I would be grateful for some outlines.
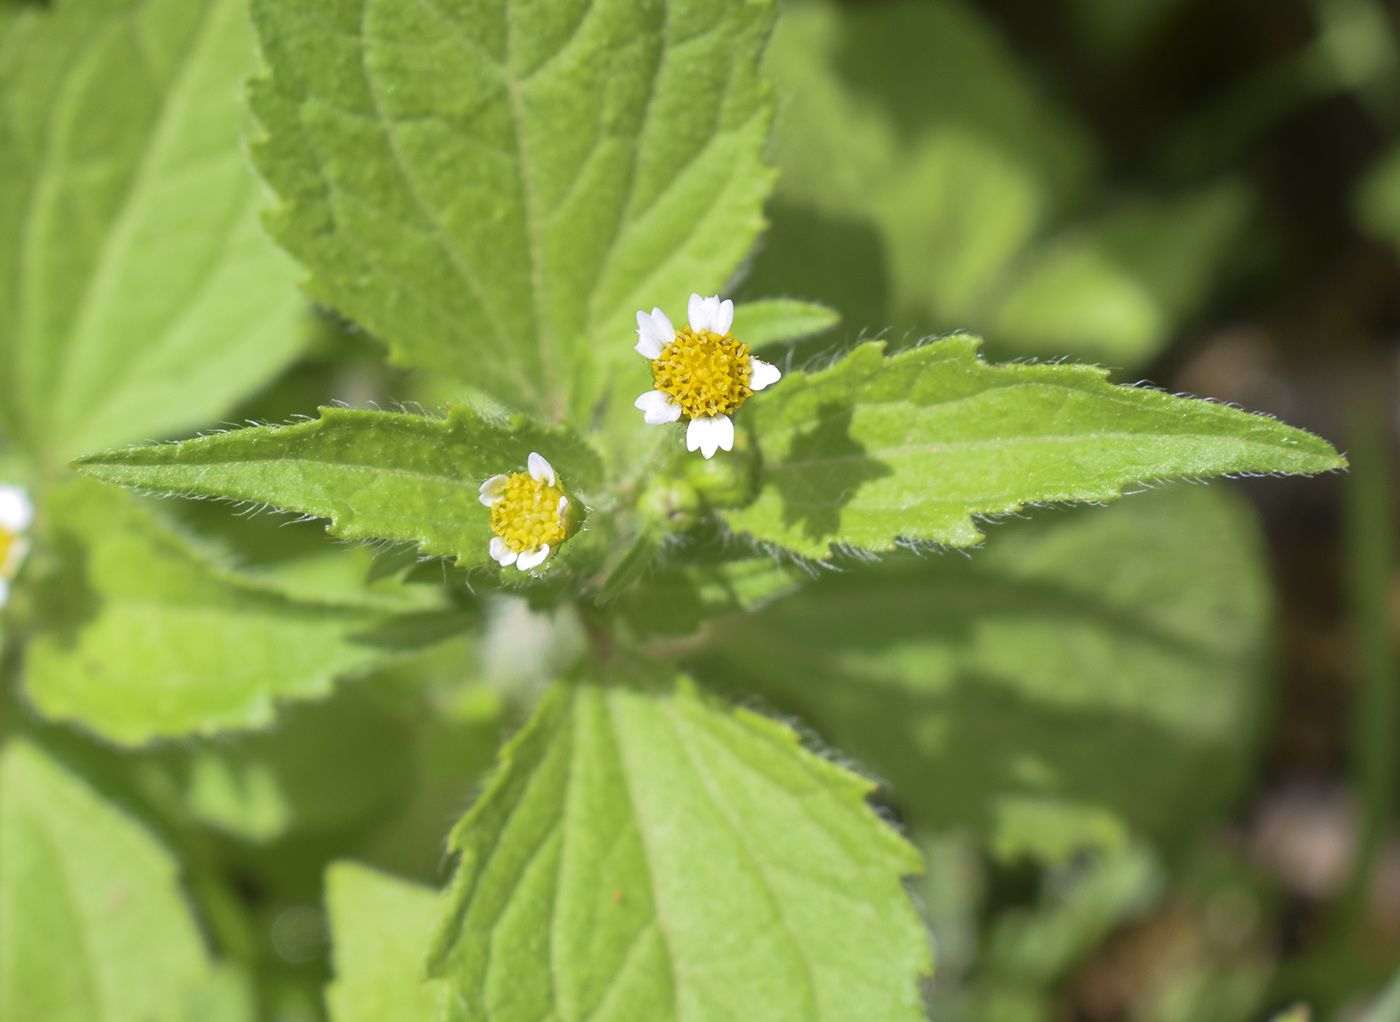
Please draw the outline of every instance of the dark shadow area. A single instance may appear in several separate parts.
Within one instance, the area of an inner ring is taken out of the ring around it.
[[[850,502],[861,485],[868,481],[891,475],[893,470],[883,463],[866,456],[865,447],[849,435],[854,409],[849,405],[827,404],[818,409],[818,422],[808,431],[794,437],[787,457],[783,463],[769,469],[767,475],[775,483],[784,505],[784,523],[788,528],[803,522],[803,533],[809,539],[818,540],[836,533],[841,523],[841,508]]]

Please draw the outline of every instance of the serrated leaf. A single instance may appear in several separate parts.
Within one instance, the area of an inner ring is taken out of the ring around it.
[[[384,339],[401,362],[454,375],[516,405],[558,415],[591,363],[626,363],[638,308],[682,308],[690,291],[718,291],[755,239],[772,174],[761,163],[771,107],[756,67],[773,16],[770,3],[739,0],[609,0],[542,5],[503,0],[467,7],[344,0],[257,0],[253,13],[271,73],[255,85],[253,105],[268,135],[255,146],[255,159],[283,202],[268,220],[273,234],[312,270],[309,291]],[[590,408],[598,395],[575,393],[576,408]]]
[[[775,342],[803,338],[829,330],[840,322],[840,315],[833,310],[818,304],[785,299],[769,300],[741,303],[734,307],[733,332],[752,348]]]
[[[764,459],[759,498],[751,506],[726,514],[732,527],[810,557],[825,557],[831,544],[884,551],[906,538],[966,547],[982,540],[972,516],[1011,513],[1030,503],[1112,500],[1131,483],[1179,477],[1197,478],[1232,473],[1317,473],[1346,465],[1326,441],[1271,419],[1209,402],[1181,398],[1147,388],[1110,385],[1105,370],[1085,365],[989,365],[978,356],[979,339],[959,334],[886,359],[880,343],[865,343],[836,365],[815,374],[789,373],[778,385],[751,401],[740,417],[760,442]]]
[[[273,584],[238,574],[160,523],[151,512],[122,491],[87,481],[49,493],[45,531],[31,566],[46,627],[28,647],[24,687],[35,708],[49,718],[74,722],[115,743],[137,746],[155,737],[263,726],[273,719],[276,700],[325,697],[337,677],[381,663],[396,651],[391,627],[398,619],[352,598],[342,603],[293,599]]]
[[[211,980],[210,962],[177,882],[177,864],[143,827],[103,800],[84,783],[31,744],[14,739],[0,755],[0,1016],[10,1022],[50,1022],[54,1020],[100,1020],[104,1022],[183,1022],[199,988]]]
[[[615,1022],[804,1018],[823,1022],[924,1019],[917,979],[930,968],[928,944],[899,878],[918,869],[918,856],[863,802],[870,784],[803,750],[795,733],[780,723],[718,705],[683,682],[672,691],[564,683],[549,691],[529,725],[506,747],[501,768],[486,792],[453,832],[451,845],[462,857],[431,968],[452,991],[447,1019],[501,1022],[556,1017]]]
[[[1043,513],[1031,521],[1000,524],[984,550],[964,556],[900,557],[828,577],[715,634],[692,666],[701,677],[741,695],[761,694],[785,712],[797,713],[828,741],[886,778],[911,820],[934,826],[971,826],[1006,857],[1062,858],[1083,846],[1120,846],[1130,830],[1177,842],[1232,803],[1247,775],[1260,732],[1263,669],[1269,644],[1269,587],[1259,531],[1250,511],[1219,488],[1181,485],[1159,489],[1107,507]]]
[[[441,897],[438,891],[350,862],[334,862],[326,870],[326,904],[330,922],[336,979],[327,986],[326,999],[332,1022],[434,1022],[445,991],[443,982],[425,979],[424,961],[441,908]]]
[[[255,61],[245,7],[237,0],[86,0],[62,3],[21,16],[5,34],[0,59],[0,318],[0,405],[11,433],[54,462],[97,447],[180,432],[215,418],[275,374],[301,348],[304,303],[294,288],[296,266],[264,237],[257,223],[258,185],[241,152],[240,135],[247,118],[239,101],[239,83]]]
[[[588,445],[565,431],[548,429],[521,418],[506,423],[488,421],[465,407],[453,406],[446,418],[323,407],[318,420],[283,426],[256,427],[169,444],[105,452],[77,460],[76,467],[99,478],[158,493],[230,498],[330,519],[330,534],[347,539],[388,539],[415,543],[424,554],[451,556],[464,565],[489,561],[489,510],[479,503],[479,485],[494,474],[524,471],[529,453],[538,452],[549,460],[570,494],[595,487],[602,472],[599,461]]]

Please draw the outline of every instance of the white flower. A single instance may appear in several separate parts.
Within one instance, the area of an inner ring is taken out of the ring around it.
[[[9,595],[9,581],[17,573],[29,546],[26,533],[33,521],[34,510],[25,490],[16,486],[0,485],[0,607],[6,603]]]
[[[494,534],[489,547],[491,556],[503,567],[513,564],[521,571],[529,571],[541,565],[570,533],[570,502],[550,463],[541,455],[531,452],[527,460],[528,473],[499,474],[486,480],[479,488],[479,501],[491,509],[490,526]]]
[[[732,450],[735,437],[731,416],[753,392],[764,389],[780,379],[782,373],[772,365],[752,357],[747,346],[730,335],[734,309],[732,301],[692,294],[688,304],[688,326],[677,332],[661,308],[637,312],[638,341],[634,349],[652,362],[654,388],[638,397],[634,403],[650,426],[676,422],[684,413],[690,420],[687,430],[687,448],[711,458],[718,449]]]

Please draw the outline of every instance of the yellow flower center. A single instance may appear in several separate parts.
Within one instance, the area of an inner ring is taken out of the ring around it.
[[[749,347],[726,333],[722,336],[706,330],[696,332],[687,327],[676,332],[675,337],[652,363],[655,389],[668,394],[687,416],[693,419],[733,413],[752,393],[749,384],[751,369]]]
[[[558,543],[567,537],[567,528],[559,509],[560,499],[566,495],[561,487],[536,480],[527,473],[516,473],[509,476],[499,498],[491,505],[490,526],[494,534],[500,536],[511,550],[520,553],[546,543],[554,549]]]
[[[0,579],[7,578],[18,568],[18,560],[23,551],[23,546],[18,535],[10,532],[4,528],[0,528]]]

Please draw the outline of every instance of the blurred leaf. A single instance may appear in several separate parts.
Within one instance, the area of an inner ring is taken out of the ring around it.
[[[253,14],[271,74],[255,83],[254,107],[269,136],[254,147],[255,159],[283,201],[268,222],[275,236],[312,270],[308,291],[386,340],[398,360],[475,383],[502,399],[558,417],[572,393],[576,408],[588,409],[597,397],[577,384],[595,362],[617,365],[634,356],[628,341],[639,307],[683,307],[690,291],[717,291],[753,243],[773,174],[761,162],[771,105],[756,68],[773,16],[769,3],[740,0],[679,0],[456,8],[301,0],[257,0]]]
[[[246,12],[239,0],[87,0],[60,3],[15,22],[0,49],[0,304],[0,407],[12,433],[52,463],[101,446],[181,432],[216,418],[280,370],[302,345],[304,305],[293,285],[296,267],[262,235],[254,214],[260,193],[239,143],[246,116],[239,101],[239,83],[255,62]]]
[[[1260,674],[1268,640],[1268,583],[1251,514],[1216,488],[1176,486],[1144,494],[1122,503],[999,526],[986,548],[969,556],[905,557],[827,577],[716,634],[694,665],[704,677],[736,693],[761,693],[785,712],[798,713],[831,743],[885,777],[913,820],[935,826],[970,824],[1006,853],[1058,859],[1080,846],[1122,844],[1123,826],[1169,840],[1188,833],[1229,804],[1248,768],[1260,721]]]
[[[1382,155],[1368,171],[1359,188],[1356,199],[1356,219],[1364,231],[1400,249],[1400,145],[1396,145]]]
[[[774,221],[744,295],[764,291],[820,297],[837,308],[853,331],[877,332],[886,326],[949,329],[987,321],[983,306],[1014,256],[1081,194],[1091,178],[1093,154],[1087,133],[1068,115],[1054,105],[989,23],[962,3],[940,0],[872,5],[794,4],[776,29],[765,65],[782,100],[773,150],[781,173],[771,214]],[[878,250],[873,257],[839,236],[863,223],[875,228]],[[848,290],[840,281],[871,274],[887,273],[889,283]],[[870,309],[863,295],[888,290],[888,309]]]
[[[186,538],[165,529],[151,512],[121,491],[86,482],[50,492],[45,550],[36,552],[38,595],[48,628],[30,644],[24,685],[36,709],[50,718],[75,722],[119,745],[139,745],[155,737],[263,726],[273,719],[275,700],[324,697],[338,676],[369,668],[395,652],[395,644],[382,636],[400,619],[357,602],[301,601],[290,597],[273,585],[238,574],[209,557]]]
[[[810,557],[824,557],[830,545],[885,550],[908,538],[966,547],[982,540],[972,516],[1010,513],[1032,502],[1111,500],[1132,482],[1246,472],[1316,473],[1346,466],[1327,442],[1277,421],[1221,405],[1175,397],[1157,390],[1109,385],[1102,369],[1076,365],[988,365],[978,356],[979,339],[960,334],[886,359],[879,343],[864,344],[831,368],[812,374],[790,373],[741,417],[760,441],[765,461],[760,495],[753,505],[727,514],[731,527]]]
[[[186,1019],[190,1022],[259,1022],[254,990],[248,976],[242,969],[224,962],[215,968],[204,981],[192,989],[186,998]]]
[[[1036,905],[1002,913],[988,926],[984,950],[972,980],[957,995],[944,1016],[963,1022],[1005,1022],[1010,1019],[1045,1019],[1054,1017],[1065,1001],[1061,992],[1069,976],[1111,933],[1151,907],[1161,895],[1166,878],[1158,862],[1146,849],[1134,847],[1109,856],[1096,856],[1046,873]]]
[[[177,863],[142,827],[96,795],[89,787],[30,744],[15,739],[0,756],[0,980],[0,1016],[10,1022],[51,1022],[70,1019],[109,1022],[183,1022],[200,986],[210,981],[210,965],[199,933],[177,884]]]
[[[1224,257],[1242,229],[1251,205],[1250,192],[1237,182],[1225,182],[1173,200],[1146,200],[1124,206],[1100,221],[1057,237],[1037,250],[1011,278],[1007,293],[999,298],[994,316],[996,341],[1019,354],[1058,355],[1069,349],[1086,358],[1109,360],[1121,365],[1140,365],[1158,351],[1179,319],[1197,310],[1218,281]]]
[[[506,748],[500,773],[452,834],[452,847],[463,855],[432,967],[452,988],[450,1019],[532,1020],[549,1016],[630,1019],[810,1018],[823,1020],[924,1019],[917,979],[930,969],[929,948],[899,877],[918,869],[918,856],[864,804],[868,783],[804,751],[790,728],[747,712],[723,708],[682,683],[673,690],[649,691],[589,684],[557,686],[546,696],[531,722]]]
[[[326,872],[326,906],[330,918],[336,978],[325,991],[332,1022],[435,1022],[447,984],[424,978],[424,960],[442,904],[438,892],[351,862],[334,862]]]
[[[986,332],[1006,355],[1054,353],[1136,366],[1151,358],[1218,285],[1220,263],[1244,227],[1250,197],[1232,181],[1173,198],[1144,197],[1102,216],[1072,220],[1095,179],[1093,141],[976,9],[950,0],[863,5],[793,4],[776,30],[766,63],[781,99],[774,149],[780,171],[769,233],[741,294],[780,293],[817,297],[839,309],[852,335],[892,327],[895,344],[907,333],[971,329]]]
[[[283,426],[255,427],[176,443],[106,452],[78,460],[77,466],[98,478],[168,495],[214,496],[258,503],[330,519],[330,534],[347,539],[389,539],[416,543],[424,554],[453,556],[462,564],[489,562],[489,510],[478,502],[479,484],[497,473],[523,471],[530,451],[547,457],[569,494],[596,485],[601,472],[597,458],[583,441],[561,430],[551,430],[520,417],[504,423],[486,420],[463,406],[453,406],[444,420],[398,413],[322,408],[318,420]]]
[[[1177,8],[1183,6],[1183,0],[1075,0],[1072,5],[1081,35],[1092,52],[1110,60],[1120,60],[1128,55]]]
[[[1144,848],[1132,847],[1112,855],[1093,858],[1083,864],[1049,875],[1037,909],[1010,912],[1000,918],[992,931],[981,964],[982,986],[992,989],[1022,984],[1045,994],[1125,919],[1145,911],[1161,896],[1167,877],[1153,855]]]
[[[840,320],[839,314],[823,305],[784,299],[741,303],[735,306],[733,332],[752,348],[780,341],[796,339],[824,332],[835,326]]]
[[[282,713],[274,730],[230,737],[186,747],[171,755],[188,808],[199,821],[250,842],[269,843],[293,832],[301,834],[345,826],[377,810],[385,809],[406,789],[413,770],[409,737],[404,728],[355,687],[342,689],[323,702],[290,706]]]

